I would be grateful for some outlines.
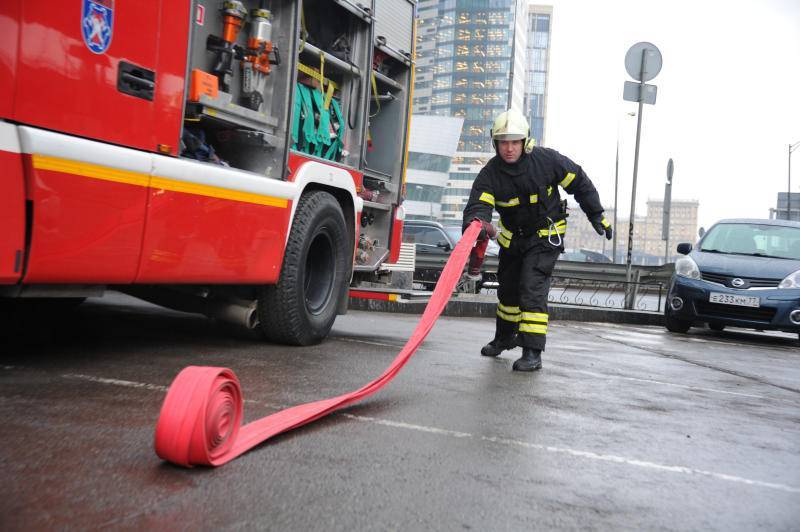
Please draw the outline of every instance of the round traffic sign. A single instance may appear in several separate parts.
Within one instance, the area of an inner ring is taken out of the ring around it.
[[[656,77],[660,71],[662,66],[662,58],[660,50],[654,45],[648,42],[640,42],[633,45],[627,52],[625,58],[625,67],[628,74],[633,78],[638,81],[646,82]]]

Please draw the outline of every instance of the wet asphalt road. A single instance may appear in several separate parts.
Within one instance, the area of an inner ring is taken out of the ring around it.
[[[688,335],[670,335],[658,327],[552,322],[544,370],[530,376],[509,371],[517,350],[492,360],[478,356],[479,347],[493,335],[491,319],[441,318],[421,349],[391,384],[364,402],[268,442],[220,468],[181,469],[161,462],[153,453],[153,431],[166,388],[180,369],[189,364],[226,366],[236,371],[242,383],[247,421],[284,407],[336,395],[359,387],[384,371],[416,324],[416,316],[353,312],[338,319],[329,342],[311,348],[284,348],[234,336],[204,318],[172,312],[119,296],[107,300],[91,300],[67,316],[41,324],[16,324],[3,331],[0,359],[0,413],[2,420],[0,527],[4,530],[120,528],[125,529],[418,530],[517,530],[546,529],[653,530],[797,530],[800,526],[800,356],[796,336],[694,330]]]

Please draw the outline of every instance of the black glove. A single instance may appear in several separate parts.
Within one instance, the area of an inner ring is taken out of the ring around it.
[[[605,235],[606,239],[611,240],[613,235],[612,228],[610,224],[602,214],[593,217],[590,221],[592,225],[596,232],[600,235]]]

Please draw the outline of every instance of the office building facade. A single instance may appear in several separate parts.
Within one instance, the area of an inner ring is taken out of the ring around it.
[[[540,5],[529,5],[528,10],[526,57],[525,111],[531,128],[531,136],[535,139],[538,146],[543,146],[545,139],[545,127],[547,111],[548,78],[550,51],[550,40],[552,24],[553,10],[552,6]]]
[[[699,202],[695,200],[672,200],[670,208],[669,241],[662,240],[663,212],[663,200],[651,200],[647,201],[646,215],[636,217],[634,223],[633,249],[636,256],[635,264],[663,264],[666,256],[668,262],[673,262],[677,258],[676,245],[681,242],[695,243],[698,238],[698,218]],[[584,214],[577,205],[570,203],[567,232],[565,239],[566,247],[573,249],[584,249],[602,253],[611,259],[613,244],[597,234]],[[629,219],[620,218],[617,223],[617,262],[626,262],[629,226]],[[612,209],[604,211],[606,218],[612,221],[614,213]]]
[[[770,219],[776,219],[800,221],[800,193],[794,192],[789,193],[785,192],[778,192],[777,199],[776,208],[770,208]]]
[[[444,221],[460,220],[474,178],[483,166],[495,154],[489,131],[494,117],[510,107],[523,112],[525,106],[527,5],[526,0],[421,0],[418,5],[417,52],[414,97],[414,114],[462,118],[464,122],[456,152],[449,170],[449,178],[442,198],[441,217]]]
[[[667,257],[667,262],[674,262],[678,256],[676,249],[677,243],[682,242],[695,243],[698,238],[698,216],[699,202],[695,200],[672,200],[670,206],[669,241],[662,239],[664,204],[663,200],[648,200],[644,238],[639,249],[650,255]]]

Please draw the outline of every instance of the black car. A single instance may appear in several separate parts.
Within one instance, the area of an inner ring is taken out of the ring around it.
[[[558,260],[578,262],[611,264],[612,260],[607,256],[602,253],[585,249],[579,249],[577,250],[568,248],[563,251]]]
[[[727,325],[762,330],[775,330],[800,334],[800,223],[780,220],[729,219],[718,222],[705,233],[694,250],[689,242],[677,245],[677,251],[685,256],[676,261],[665,308],[665,323],[668,330],[674,332],[687,332],[694,324],[707,323],[712,330],[723,330]]]
[[[429,220],[408,220],[404,221],[403,238],[404,242],[414,242],[416,246],[416,259],[417,265],[415,269],[414,281],[423,284],[429,289],[433,289],[452,251],[461,237],[461,226],[445,226],[438,222]],[[497,257],[499,248],[495,241],[490,241],[486,252],[487,257]],[[481,284],[496,280],[496,272],[486,271],[491,269],[485,267]]]

